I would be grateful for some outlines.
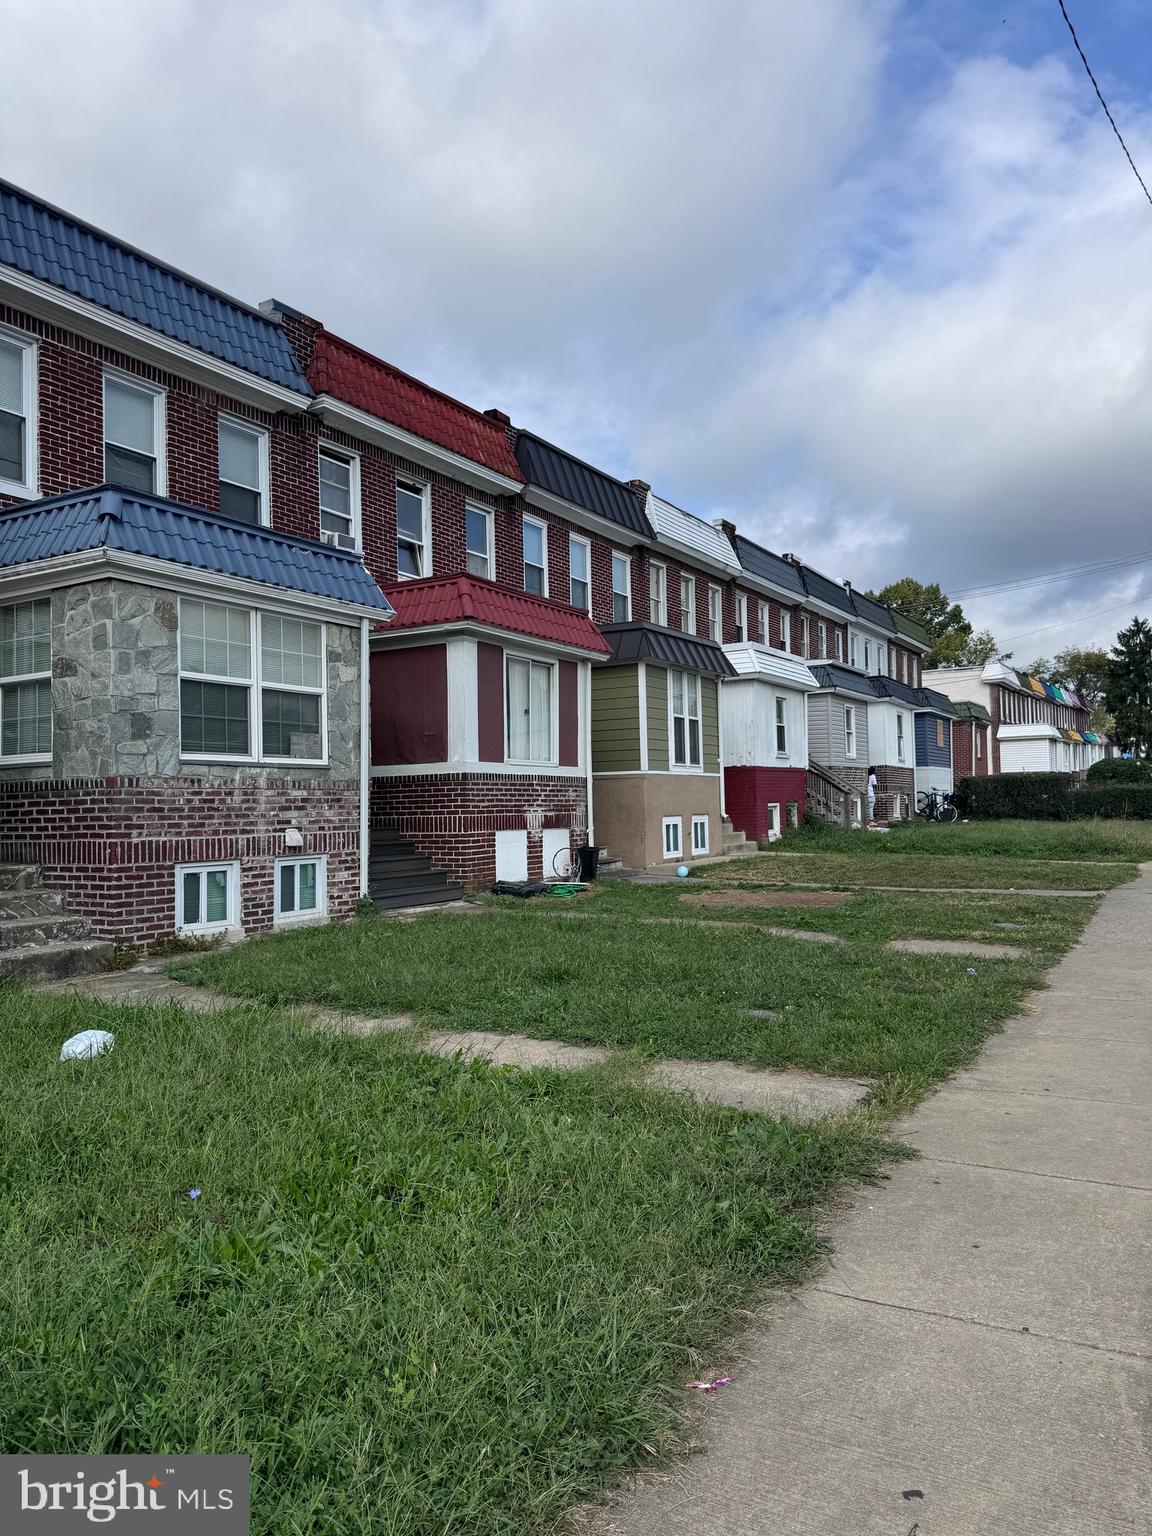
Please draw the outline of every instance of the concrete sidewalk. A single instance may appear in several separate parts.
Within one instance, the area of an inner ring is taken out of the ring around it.
[[[977,1064],[947,1085],[902,1127],[923,1158],[898,1167],[887,1187],[860,1195],[833,1234],[834,1260],[818,1283],[772,1305],[741,1349],[732,1384],[707,1403],[700,1455],[617,1500],[603,1515],[603,1528],[624,1536],[987,1536],[1076,1536],[1152,1531],[1152,1479],[1147,1438],[1152,1412],[1152,865],[1137,882],[1107,895],[1081,943],[1051,974],[1051,987],[986,1047]]]

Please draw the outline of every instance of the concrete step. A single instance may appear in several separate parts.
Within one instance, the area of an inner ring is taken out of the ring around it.
[[[41,887],[34,887],[26,890],[10,890],[0,889],[0,922],[13,918],[48,916],[63,911],[63,899],[61,893]]]
[[[47,944],[85,938],[89,932],[89,923],[85,918],[65,915],[41,916],[0,919],[0,953],[6,950],[40,944]]]
[[[115,950],[114,943],[101,940],[81,940],[76,942],[55,942],[28,945],[0,950],[0,979],[30,980],[59,979],[99,972]]]
[[[31,889],[40,886],[40,869],[36,866],[30,866],[7,864],[0,864],[0,890],[6,891]]]

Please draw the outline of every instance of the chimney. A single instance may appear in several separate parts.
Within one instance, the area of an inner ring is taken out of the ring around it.
[[[852,584],[850,579],[844,578],[842,581],[842,585],[849,594],[852,592]]]
[[[640,500],[645,500],[651,491],[651,487],[648,483],[638,479],[633,479],[628,482],[629,486]]]
[[[316,337],[323,328],[322,323],[279,300],[273,298],[261,302],[258,309],[280,325],[295,355],[301,369],[307,373],[311,365],[315,346]]]
[[[483,415],[499,423],[505,427],[511,427],[512,423],[510,417],[504,412],[494,408],[484,410]]]
[[[736,535],[736,526],[730,521],[723,518],[716,518],[712,520],[713,525],[721,531],[730,544],[734,546]]]

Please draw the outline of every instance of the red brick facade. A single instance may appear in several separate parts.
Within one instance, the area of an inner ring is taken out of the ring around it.
[[[750,767],[728,767],[724,769],[725,803],[726,813],[736,831],[743,831],[751,841],[766,842],[768,831],[768,806],[774,804],[779,807],[779,831],[785,831],[788,824],[787,806],[796,803],[798,823],[803,820],[806,804],[806,770],[802,768]]]
[[[953,720],[952,732],[954,779],[971,776],[989,775],[993,771],[991,757],[990,726],[988,722],[969,719]],[[980,747],[976,751],[977,741]]]

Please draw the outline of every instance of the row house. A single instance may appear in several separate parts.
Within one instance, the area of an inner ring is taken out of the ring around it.
[[[1110,754],[1111,747],[1107,735],[1090,730],[1091,708],[1073,691],[1015,669],[1002,660],[992,660],[982,668],[940,669],[925,675],[928,682],[957,704],[979,705],[986,720],[989,773],[1042,772],[1085,772],[1093,763]],[[976,758],[974,772],[981,772]]]

